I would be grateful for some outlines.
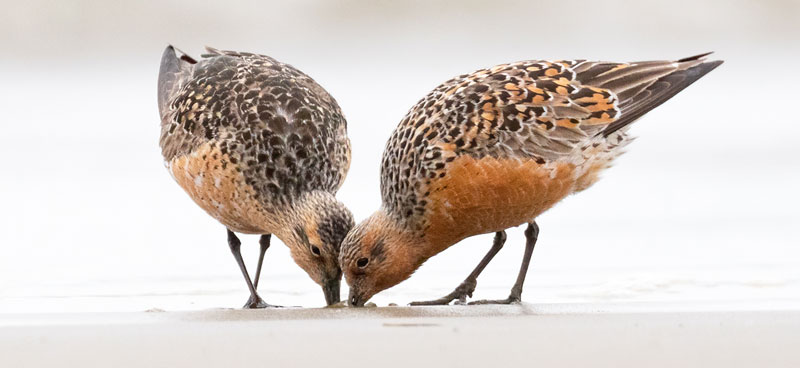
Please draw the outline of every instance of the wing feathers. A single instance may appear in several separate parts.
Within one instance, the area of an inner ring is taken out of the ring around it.
[[[673,72],[676,68],[675,66],[667,65],[666,66],[643,68],[618,76],[615,78],[606,82],[598,84],[604,88],[611,90],[618,94],[629,89],[635,88],[644,84],[649,84],[656,80]],[[633,70],[635,67],[631,67]]]
[[[604,85],[621,80],[634,80],[646,75],[655,74],[666,74],[675,69],[677,64],[669,62],[662,62],[657,64],[646,63],[636,64],[616,64],[616,68],[589,79],[579,79],[582,84],[611,89]]]
[[[161,63],[158,80],[158,103],[160,115],[163,121],[164,116],[169,110],[167,105],[179,90],[184,80],[191,76],[192,65],[197,63],[196,60],[181,52],[181,57],[177,56],[174,47],[170,45],[164,51],[162,55]]]
[[[672,61],[651,61],[627,63],[592,62],[583,62],[575,66],[573,70],[576,74],[575,82],[582,86],[597,88],[609,91],[618,96],[614,103],[620,111],[613,121],[608,121],[604,129],[597,133],[607,136],[628,125],[649,111],[658,106],[722,63],[721,61],[706,62],[703,58],[711,53],[705,53]]]
[[[577,74],[576,77],[577,80],[588,81],[593,79],[602,74],[610,71],[619,65],[618,63],[596,62],[583,62],[574,68],[574,72]]]
[[[722,61],[703,62],[699,63],[693,60],[687,61],[694,65],[684,69],[679,69],[648,83],[649,85],[632,97],[620,103],[620,118],[607,126],[604,130],[599,133],[606,137],[618,130],[630,124],[647,112],[657,107],[702,77],[706,74],[724,62]]]

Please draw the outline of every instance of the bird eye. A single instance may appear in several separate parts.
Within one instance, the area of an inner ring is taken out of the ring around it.
[[[357,265],[359,268],[363,268],[366,267],[369,262],[368,258],[364,257],[357,260]]]
[[[312,244],[311,249],[312,253],[316,256],[320,256],[321,254],[321,253],[320,249],[316,246],[313,246]]]

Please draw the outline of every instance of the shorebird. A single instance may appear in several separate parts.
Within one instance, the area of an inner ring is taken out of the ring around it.
[[[477,266],[453,292],[436,300],[411,303],[415,305],[449,304],[453,299],[462,304],[472,295],[481,272],[502,247],[506,239],[505,229],[527,223],[525,250],[517,279],[507,299],[478,301],[473,303],[511,303],[521,301],[522,288],[539,231],[535,219],[566,196],[586,189],[598,180],[598,174],[609,166],[631,139],[626,132],[630,124],[718,66],[723,61],[706,61],[705,54],[672,61],[656,61],[621,63],[578,60],[546,61],[526,61],[504,64],[458,76],[438,86],[410,110],[391,135],[383,154],[381,170],[382,207],[350,231],[342,244],[340,263],[350,288],[349,305],[360,306],[375,294],[405,280],[428,259],[465,238],[483,233],[495,233],[493,245]]]
[[[334,197],[345,177],[350,164],[350,143],[346,133],[346,121],[336,101],[315,81],[297,69],[267,56],[241,52],[222,51],[211,48],[198,60],[183,53],[179,57],[170,45],[163,53],[158,82],[158,101],[161,120],[160,144],[166,167],[177,182],[201,208],[226,227],[228,244],[245,279],[251,295],[244,308],[269,307],[256,292],[265,253],[273,233],[289,247],[293,259],[322,288],[328,305],[338,302],[342,274],[337,262],[341,241],[354,223],[351,212]],[[240,254],[240,242],[234,232],[260,234],[260,254],[254,282],[250,277]]]

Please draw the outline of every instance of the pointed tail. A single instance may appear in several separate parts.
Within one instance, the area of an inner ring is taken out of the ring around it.
[[[197,63],[196,60],[181,52],[181,57],[177,56],[174,47],[170,45],[164,51],[162,55],[161,64],[158,79],[158,104],[160,116],[162,117],[169,111],[168,106],[169,102],[180,89],[184,80],[188,79],[191,75],[193,65]]]

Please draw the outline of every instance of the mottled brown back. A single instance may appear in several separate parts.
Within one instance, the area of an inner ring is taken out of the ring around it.
[[[346,134],[346,121],[336,101],[312,79],[292,66],[279,62],[268,56],[211,49],[197,61],[184,56],[178,58],[170,46],[164,54],[159,80],[159,101],[162,118],[160,143],[165,161],[169,164],[174,159],[191,154],[207,141],[230,160],[221,162],[222,166],[233,165],[244,177],[245,183],[253,187],[259,200],[268,204],[281,204],[298,197],[301,193],[318,190],[335,193],[342,184],[350,163],[350,143]]]
[[[575,191],[584,189],[596,181],[598,171],[606,167],[628,141],[624,128],[634,121],[713,69],[722,62],[705,62],[701,55],[674,61],[658,61],[623,63],[596,62],[581,60],[544,61],[536,60],[504,64],[458,76],[440,85],[414,106],[400,123],[387,143],[382,162],[381,185],[384,210],[402,223],[422,231],[427,213],[449,203],[431,205],[431,193],[448,174],[449,166],[459,157],[465,155],[478,159],[485,157],[533,161],[548,170],[558,164],[569,164],[575,167]],[[505,178],[495,178],[501,183]],[[460,184],[447,182],[451,186]]]

